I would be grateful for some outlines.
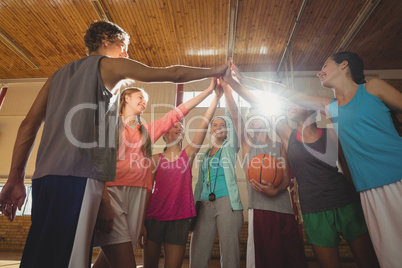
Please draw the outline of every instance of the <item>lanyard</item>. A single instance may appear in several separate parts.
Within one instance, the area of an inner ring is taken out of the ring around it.
[[[222,151],[221,152],[221,147],[213,156],[210,160],[210,156],[208,157],[207,164],[207,170],[208,174],[207,181],[207,188],[209,188],[210,176],[211,163],[217,154],[219,153],[218,163],[218,167],[216,171],[216,173],[214,185],[214,189],[212,191],[212,184],[211,186],[210,193],[213,194],[214,194],[216,187],[218,171],[220,163]]]

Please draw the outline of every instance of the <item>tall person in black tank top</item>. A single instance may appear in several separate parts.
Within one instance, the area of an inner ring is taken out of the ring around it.
[[[301,209],[305,223],[306,237],[313,237],[318,230],[311,227],[307,215],[313,215],[327,213],[331,213],[335,210],[353,204],[354,214],[362,214],[359,198],[352,184],[351,179],[347,179],[343,174],[338,172],[336,164],[338,157],[337,138],[333,129],[321,129],[317,127],[315,113],[307,108],[293,103],[289,108],[288,115],[291,120],[297,123],[297,127],[292,130],[284,121],[278,122],[276,131],[282,140],[287,151],[290,165],[297,179]],[[379,267],[366,226],[363,220],[360,236],[348,243],[359,267]],[[318,245],[312,241],[307,241],[313,244],[314,252],[322,267],[341,267],[341,262],[339,257],[338,246],[326,247]],[[358,225],[354,218],[338,220],[344,225]],[[314,224],[323,225],[324,218],[319,218]],[[342,168],[345,174],[349,172],[345,161]]]

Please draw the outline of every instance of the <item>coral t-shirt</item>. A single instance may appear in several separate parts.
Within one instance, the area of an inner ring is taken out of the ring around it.
[[[115,182],[108,182],[106,186],[129,186],[147,188],[148,190],[152,190],[151,165],[151,159],[145,157],[141,149],[143,143],[139,129],[141,125],[137,124],[132,127],[123,123],[124,124],[124,128],[122,132],[120,144],[117,153],[116,178]],[[162,135],[173,127],[175,123],[181,121],[189,112],[185,107],[183,103],[175,109],[169,112],[160,119],[153,122],[143,124],[147,130],[152,143],[156,142]]]

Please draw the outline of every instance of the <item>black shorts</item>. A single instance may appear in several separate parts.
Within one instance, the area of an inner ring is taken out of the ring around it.
[[[168,221],[159,221],[154,219],[146,220],[145,224],[147,231],[147,239],[160,244],[164,242],[174,245],[186,245],[188,238],[190,225],[189,220],[191,219],[187,218],[185,219],[176,220]]]

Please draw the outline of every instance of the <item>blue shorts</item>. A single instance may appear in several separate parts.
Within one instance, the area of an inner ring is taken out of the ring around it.
[[[57,176],[54,175],[32,180],[32,205],[31,224],[24,250],[21,262],[20,267],[57,267],[61,268],[68,267],[90,267],[92,251],[91,245],[94,228],[105,183],[100,181],[87,178],[67,176]]]

